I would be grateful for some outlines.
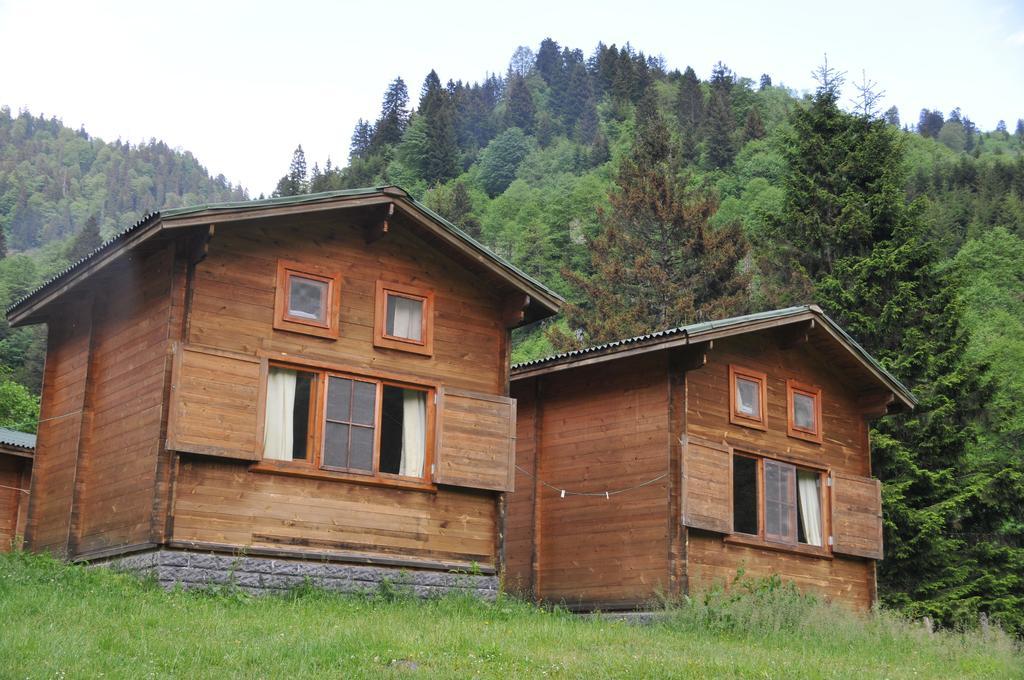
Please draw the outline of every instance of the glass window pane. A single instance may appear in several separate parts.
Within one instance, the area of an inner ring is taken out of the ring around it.
[[[794,425],[798,428],[810,431],[816,431],[815,414],[815,398],[805,394],[794,392],[793,399]]]
[[[758,534],[758,516],[757,460],[742,456],[733,456],[733,529],[737,532],[754,535]]]
[[[373,457],[374,429],[372,428],[353,426],[351,430],[351,446],[350,453],[349,468],[367,471],[372,471],[373,467]]]
[[[403,389],[386,384],[383,388],[381,419],[381,439],[379,465],[380,472],[392,474],[399,474],[402,461],[402,449],[404,410]]]
[[[315,374],[304,372],[297,372],[296,377],[294,406],[293,413],[293,440],[292,459],[297,460],[306,460],[308,456],[308,445],[309,423],[312,389],[315,378]]]
[[[423,301],[394,295],[387,294],[386,335],[420,341],[422,340],[422,325]]]
[[[354,393],[353,397],[351,422],[358,424],[369,425],[375,425],[375,416],[376,384],[358,381],[354,381]]]
[[[766,460],[763,465],[764,471],[765,501],[765,535],[767,539],[790,543],[796,543],[796,518],[795,467],[789,464]]]
[[[352,380],[331,376],[329,380],[329,387],[327,397],[327,420],[350,422],[351,414]]]
[[[326,318],[326,303],[328,292],[328,286],[326,282],[310,279],[295,275],[290,275],[288,310],[288,315],[293,317],[324,322]]]
[[[738,413],[744,416],[757,419],[761,418],[760,391],[758,382],[740,377],[736,377],[736,403]]]
[[[328,422],[325,427],[324,442],[323,465],[331,467],[348,468],[348,457],[349,425]]]

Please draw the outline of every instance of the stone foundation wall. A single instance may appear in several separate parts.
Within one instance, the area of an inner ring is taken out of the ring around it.
[[[373,593],[385,582],[395,588],[424,598],[438,596],[454,592],[469,593],[486,600],[494,600],[498,590],[497,576],[334,563],[310,560],[273,558],[260,556],[235,556],[162,548],[155,550],[101,560],[91,564],[145,576],[153,574],[161,586],[169,589],[178,585],[184,588],[198,588],[221,585],[232,585],[252,594],[280,593],[307,583],[330,590],[348,593]]]

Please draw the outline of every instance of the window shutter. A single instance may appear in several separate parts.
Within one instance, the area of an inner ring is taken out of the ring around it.
[[[881,492],[881,483],[876,479],[833,472],[831,498],[832,496],[832,528],[834,540],[833,552],[874,559],[883,559]]]
[[[262,382],[261,361],[256,357],[210,349],[179,345],[176,349],[171,389],[167,441],[167,449],[244,460],[258,460],[261,452],[259,406],[260,386]]]
[[[797,532],[796,501],[796,480],[795,467],[790,464],[765,459],[763,463],[764,473],[765,540],[795,545]]]
[[[684,444],[683,469],[683,516],[682,521],[685,526],[722,533],[731,533],[732,525],[731,471],[732,454],[727,445],[688,437]]]
[[[513,491],[515,448],[515,399],[442,387],[438,392],[438,429],[434,468],[434,481],[441,484],[502,491]]]

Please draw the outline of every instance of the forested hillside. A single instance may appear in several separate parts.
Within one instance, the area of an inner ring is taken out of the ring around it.
[[[719,62],[707,81],[631,49],[599,44],[590,56],[546,39],[536,52],[519,47],[504,74],[477,83],[445,82],[431,70],[413,103],[401,78],[388,85],[378,119],[357,124],[346,165],[308,166],[300,145],[277,189],[279,195],[388,183],[401,185],[491,248],[565,295],[571,303],[561,319],[518,336],[515,360],[699,320],[805,302],[818,302],[913,390],[923,405],[914,413],[880,420],[873,434],[873,471],[884,480],[886,558],[879,567],[883,600],[916,615],[929,615],[949,625],[971,623],[982,611],[1024,634],[1024,241],[1024,121],[982,132],[960,108],[947,114],[927,109],[905,122],[895,108],[881,111],[881,93],[872,82],[846,85],[844,76],[826,64],[816,69],[817,90],[804,96],[774,84],[769,74],[745,79]]]
[[[817,90],[804,96],[774,84],[769,74],[742,78],[720,62],[703,81],[693,68],[664,63],[633,49],[600,44],[589,56],[546,39],[536,51],[519,47],[505,72],[478,83],[446,82],[432,70],[413,99],[401,78],[387,86],[379,116],[356,126],[345,163],[308,166],[300,145],[277,188],[277,195],[397,183],[501,255],[562,293],[571,302],[560,320],[518,333],[515,360],[698,320],[806,302],[818,302],[913,390],[923,404],[915,413],[882,419],[873,433],[875,473],[884,481],[886,559],[879,565],[883,601],[951,625],[969,623],[984,611],[1021,635],[1024,629],[1024,368],[1024,121],[981,132],[963,111],[922,111],[905,120],[883,104],[873,83],[850,84],[828,65],[817,68]],[[241,192],[158,142],[136,147],[106,144],[49,120],[0,113],[0,218],[10,251],[0,265],[0,303],[15,299],[43,276],[148,210],[166,205],[238,198]],[[1,329],[0,360],[21,384],[37,391],[42,356],[38,333]],[[18,424],[25,401],[0,394],[0,424]]]
[[[111,144],[90,136],[84,129],[72,130],[55,118],[36,117],[24,110],[15,116],[7,107],[0,107],[0,305],[5,307],[38,285],[48,276],[91,251],[105,239],[138,220],[150,211],[198,203],[247,199],[244,189],[232,186],[222,175],[213,179],[190,153],[175,150],[156,140],[136,146],[118,141]],[[0,321],[0,424],[34,431],[36,399],[40,386],[45,339],[41,328],[10,329],[5,320]]]

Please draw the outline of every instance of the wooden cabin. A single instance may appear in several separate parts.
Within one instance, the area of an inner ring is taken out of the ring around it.
[[[28,504],[29,490],[36,439],[35,435],[0,427],[0,552],[21,549]]]
[[[231,577],[251,588],[286,588],[309,577],[337,588],[403,578],[423,593],[455,582],[438,575],[471,571],[473,582],[493,594],[501,556],[503,499],[513,482],[515,404],[508,394],[510,330],[556,313],[561,299],[394,186],[172,210],[148,216],[8,309],[12,325],[47,323],[48,342],[37,453],[25,534],[27,548],[85,561],[104,561],[128,569],[155,569],[161,582],[199,583]]]
[[[512,395],[518,399],[517,471],[506,536],[506,587],[578,609],[639,609],[662,597],[674,597],[728,584],[741,569],[752,578],[775,574],[825,598],[865,610],[876,600],[875,561],[882,558],[880,483],[871,476],[868,420],[915,405],[913,396],[817,307],[809,306],[697,324],[518,365],[512,370]]]

